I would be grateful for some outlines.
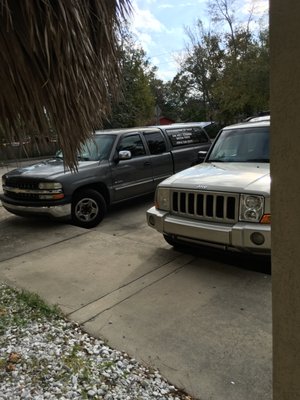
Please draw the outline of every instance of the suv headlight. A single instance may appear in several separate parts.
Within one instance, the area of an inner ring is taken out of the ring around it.
[[[156,193],[155,200],[155,207],[158,209],[167,211],[170,210],[170,190],[165,188],[157,188]]]
[[[263,196],[255,195],[248,195],[242,194],[240,200],[240,215],[239,217],[240,221],[251,222],[260,222],[261,219],[263,215],[264,209],[264,198]]]

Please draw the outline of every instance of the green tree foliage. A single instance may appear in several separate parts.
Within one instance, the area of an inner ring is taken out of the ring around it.
[[[171,82],[164,82],[160,79],[157,78],[155,74],[151,77],[150,83],[151,89],[154,97],[156,106],[160,111],[160,115],[167,117],[176,121],[177,117],[177,109],[176,105],[174,105],[172,100],[171,100],[173,92],[171,88]]]
[[[253,32],[250,30],[252,15],[250,10],[247,23],[236,22],[234,7],[234,0],[213,0],[209,2],[212,22],[218,22],[223,23],[222,31],[218,32],[215,24],[215,30],[205,30],[203,24],[199,19],[193,29],[186,28],[188,39],[187,54],[181,65],[180,71],[173,81],[172,87],[177,86],[176,90],[182,94],[180,108],[181,119],[196,118],[192,110],[192,104],[198,104],[198,119],[215,119],[227,123],[252,115],[269,108],[269,36],[267,28]],[[228,29],[224,29],[224,21],[226,25]],[[183,89],[178,91],[178,85]]]
[[[190,90],[190,82],[188,76],[185,74],[177,74],[172,81],[164,82],[156,78],[151,83],[152,88],[154,95],[156,104],[159,108],[163,116],[171,119],[177,122],[192,121],[203,121],[205,116],[203,100],[195,93],[187,94]]]
[[[220,78],[224,55],[224,51],[221,47],[221,43],[220,36],[216,33],[206,32],[201,21],[198,21],[193,32],[190,28],[186,28],[186,32],[190,40],[190,44],[187,49],[187,55],[183,63],[179,74],[181,81],[184,80],[185,91],[186,95],[185,104],[185,108],[190,106],[191,99],[198,101],[200,109],[198,119],[205,120],[211,119],[215,113],[217,106],[215,97],[213,95],[216,83]]]
[[[113,106],[111,115],[104,126],[107,128],[123,128],[144,125],[151,120],[154,114],[155,99],[150,82],[153,78],[155,74],[155,68],[151,66],[147,59],[144,50],[136,45],[133,35],[128,32],[128,30],[124,30],[122,34],[120,53],[122,76],[122,96]]]
[[[267,36],[268,32],[261,32],[258,39],[254,38],[249,32],[241,31],[236,33],[235,37],[237,45],[237,57],[227,54],[225,60],[220,80],[216,84],[214,95],[218,100],[219,108],[219,112],[223,114],[223,118],[231,120],[237,116],[246,116],[253,115],[261,111],[269,108],[269,52]]]

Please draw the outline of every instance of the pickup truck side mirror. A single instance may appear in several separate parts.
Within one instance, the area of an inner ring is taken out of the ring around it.
[[[119,151],[117,157],[116,156],[116,161],[124,160],[128,160],[132,158],[132,155],[130,151],[128,150],[121,150],[123,151]]]
[[[207,154],[207,151],[201,150],[203,151],[199,151],[198,154],[198,159],[199,163],[203,162]]]

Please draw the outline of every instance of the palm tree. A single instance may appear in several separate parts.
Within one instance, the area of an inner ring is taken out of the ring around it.
[[[21,127],[45,136],[49,135],[49,125],[56,132],[63,152],[66,165],[76,170],[76,153],[83,141],[90,137],[93,130],[102,126],[102,122],[109,114],[112,100],[117,97],[120,80],[120,71],[118,57],[118,36],[121,25],[131,11],[131,0],[0,0],[0,52],[2,59],[0,70],[0,124],[8,136],[17,138],[21,136]]]

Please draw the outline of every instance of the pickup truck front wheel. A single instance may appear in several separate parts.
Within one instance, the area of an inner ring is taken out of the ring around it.
[[[96,226],[101,222],[105,215],[107,211],[107,206],[105,201],[102,195],[98,192],[92,189],[87,189],[77,193],[74,197],[72,204],[72,222],[76,225],[87,229],[92,228]]]

